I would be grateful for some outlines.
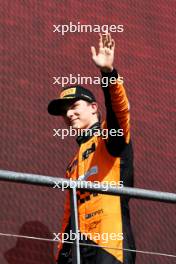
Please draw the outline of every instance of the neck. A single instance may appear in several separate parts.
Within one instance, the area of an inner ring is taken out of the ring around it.
[[[96,122],[87,128],[83,129],[79,129],[82,131],[81,135],[76,138],[78,139],[76,139],[78,144],[80,145],[85,142],[89,140],[93,135],[93,132],[96,128],[96,130],[99,129],[100,129],[101,125],[99,121],[97,120]]]

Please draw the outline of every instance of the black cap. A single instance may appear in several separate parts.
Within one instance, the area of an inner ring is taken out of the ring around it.
[[[54,115],[62,115],[64,114],[67,107],[76,101],[81,99],[91,103],[92,102],[96,102],[96,100],[92,92],[85,88],[81,86],[77,85],[78,86],[64,88],[61,92],[58,99],[55,99],[50,102],[48,106],[48,110],[49,114]]]

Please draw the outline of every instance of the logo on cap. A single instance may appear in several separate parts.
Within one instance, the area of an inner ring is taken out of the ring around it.
[[[68,95],[74,95],[76,92],[76,87],[72,88],[62,91],[60,95],[60,98],[62,98]]]

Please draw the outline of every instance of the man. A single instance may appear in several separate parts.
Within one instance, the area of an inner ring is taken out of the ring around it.
[[[49,113],[53,115],[62,115],[68,125],[75,129],[79,132],[87,128],[77,139],[80,149],[67,168],[66,177],[70,178],[95,182],[114,182],[118,184],[121,180],[124,186],[133,186],[133,156],[130,135],[130,126],[129,103],[122,83],[118,81],[118,72],[113,68],[115,42],[109,33],[104,35],[100,34],[99,45],[99,50],[97,55],[95,48],[91,46],[92,58],[94,63],[101,71],[103,77],[109,78],[109,83],[107,87],[103,87],[106,109],[106,121],[100,123],[98,108],[94,95],[88,90],[80,86],[64,88],[61,93],[59,99],[52,100],[48,107]],[[130,224],[130,218],[128,204],[129,197],[123,197],[100,194],[96,194],[88,192],[78,191],[78,207],[79,229],[80,233],[85,235],[82,242],[89,244],[95,244],[99,247],[81,246],[81,264],[118,264],[122,263],[127,264],[135,264],[135,254],[122,249],[135,249],[133,237]],[[66,243],[59,244],[58,261],[59,264],[71,263],[71,257],[70,245]],[[70,208],[69,195],[68,193],[66,201],[62,231],[68,233],[70,229]],[[103,132],[103,129],[109,129],[108,138],[104,140],[101,134],[97,135],[97,129]],[[114,135],[113,131],[123,131],[123,133]],[[105,240],[105,233],[107,239]]]

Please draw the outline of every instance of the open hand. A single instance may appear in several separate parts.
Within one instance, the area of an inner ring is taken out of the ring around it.
[[[97,55],[95,47],[92,46],[91,49],[92,55],[92,59],[97,67],[101,69],[101,71],[107,72],[111,72],[113,70],[114,54],[115,47],[115,43],[114,39],[111,38],[111,34],[109,33],[105,33],[103,36],[100,32],[99,37],[100,35],[99,42],[99,50]]]

